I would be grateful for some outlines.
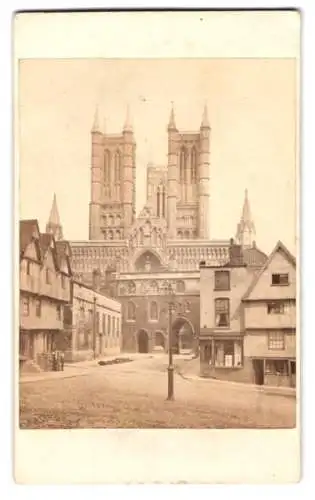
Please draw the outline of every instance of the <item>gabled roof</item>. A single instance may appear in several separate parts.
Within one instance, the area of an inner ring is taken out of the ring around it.
[[[43,261],[45,256],[46,255],[49,248],[52,250],[52,253],[56,269],[59,269],[58,254],[57,256],[56,244],[53,235],[49,233],[40,233],[40,245],[42,256]]]
[[[265,263],[261,270],[259,272],[254,278],[252,282],[247,290],[243,296],[242,300],[246,300],[249,296],[255,287],[259,280],[262,275],[269,266],[275,255],[279,250],[283,252],[286,256],[289,262],[295,267],[296,265],[296,260],[295,258],[289,251],[281,241],[278,241],[278,242],[268,258]]]
[[[31,219],[29,220],[21,220],[20,223],[20,257],[22,257],[23,256],[26,249],[29,244],[33,240],[39,239],[39,230],[38,221],[35,219]],[[38,254],[38,258],[40,261],[40,254]]]
[[[62,240],[64,241],[56,241],[56,249],[59,267],[60,271],[61,269],[61,264],[63,259],[65,259],[67,263],[69,272],[69,275],[72,275],[71,264],[70,265],[71,252],[71,248],[69,243],[70,242]]]
[[[43,255],[44,256],[47,251],[52,245],[53,240],[53,236],[49,233],[41,233],[40,236],[40,244]]]

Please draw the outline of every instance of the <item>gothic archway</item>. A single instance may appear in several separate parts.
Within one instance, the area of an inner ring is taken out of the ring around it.
[[[139,256],[138,257],[135,262],[135,269],[136,271],[145,272],[154,272],[160,270],[161,266],[161,262],[156,254],[149,250],[144,252]]]
[[[172,340],[173,352],[176,353],[192,352],[194,347],[194,329],[192,324],[187,318],[183,317],[179,317],[174,320],[172,327]]]
[[[162,332],[160,331],[156,331],[155,334],[155,349],[158,350],[165,350],[165,338]]]
[[[141,353],[148,353],[149,351],[149,339],[148,334],[146,330],[140,329],[137,336],[137,342],[138,352]]]

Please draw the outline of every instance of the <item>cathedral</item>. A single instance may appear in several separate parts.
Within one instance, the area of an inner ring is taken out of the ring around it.
[[[205,105],[199,130],[184,133],[177,127],[174,109],[171,109],[168,125],[168,165],[156,166],[150,163],[147,168],[147,200],[140,212],[136,217],[136,141],[128,111],[122,133],[112,134],[100,129],[97,111],[91,133],[91,198],[89,208],[89,241],[71,241],[73,272],[78,279],[90,284],[97,273],[103,291],[117,298],[122,303],[122,350],[129,352],[148,352],[168,349],[168,330],[172,327],[174,347],[177,352],[197,351],[200,327],[199,280],[199,266],[202,261],[210,265],[223,266],[228,263],[236,247],[241,249],[247,265],[259,270],[267,257],[255,246],[255,227],[251,216],[247,190],[241,219],[237,227],[236,240],[210,240],[210,127],[207,110]],[[55,198],[47,230],[56,233],[62,238],[62,232]]]

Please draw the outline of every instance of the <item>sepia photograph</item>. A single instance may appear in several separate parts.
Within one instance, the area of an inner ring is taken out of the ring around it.
[[[298,178],[298,122],[299,60],[293,57],[86,57],[21,58],[17,61],[18,207],[18,322],[16,362],[18,374],[18,425],[20,430],[137,429],[253,429],[260,430],[296,429],[298,416],[299,356],[297,192]]]

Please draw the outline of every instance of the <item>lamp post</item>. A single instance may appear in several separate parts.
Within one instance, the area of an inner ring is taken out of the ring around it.
[[[173,305],[172,298],[174,294],[170,283],[167,288],[167,292],[170,298],[168,305],[169,319],[168,330],[169,348],[168,377],[168,393],[167,400],[174,400],[174,377],[173,354],[173,350],[172,327],[172,319]]]

